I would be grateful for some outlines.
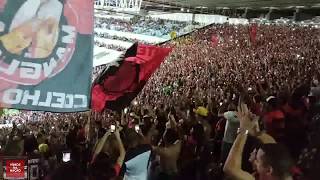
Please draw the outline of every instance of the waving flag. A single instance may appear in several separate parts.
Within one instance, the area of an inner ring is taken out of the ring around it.
[[[218,35],[215,34],[211,36],[211,38],[212,46],[215,47],[219,44],[220,39]]]
[[[252,24],[249,29],[250,39],[251,43],[254,44],[256,43],[257,32],[258,28],[257,24]]]
[[[101,111],[105,109],[105,108],[113,110],[120,110],[129,105],[130,103],[137,95],[143,88],[147,81],[154,72],[160,65],[168,54],[171,52],[172,48],[163,48],[154,46],[146,45],[141,45],[135,44],[130,48],[128,49],[124,57],[119,61],[108,64],[104,71],[97,77],[93,85],[92,90],[92,100],[91,104],[93,110],[97,111]]]

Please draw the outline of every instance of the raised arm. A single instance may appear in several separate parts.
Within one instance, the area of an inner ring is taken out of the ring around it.
[[[115,134],[116,138],[118,142],[119,148],[118,146],[120,153],[120,155],[117,160],[118,165],[122,166],[122,164],[123,164],[126,152],[122,141],[120,135],[119,130],[117,129],[114,134]]]
[[[111,132],[109,131],[107,131],[103,137],[97,142],[96,147],[94,151],[92,161],[90,162],[94,162],[95,158],[101,151],[102,150],[105,143],[108,137],[110,136]]]
[[[227,175],[232,177],[236,179],[247,180],[254,180],[254,177],[250,174],[249,173],[242,170],[241,167],[243,149],[247,139],[248,134],[248,131],[244,131],[246,132],[240,132],[237,137],[229,153],[228,157],[224,166],[223,170]]]
[[[223,169],[225,173],[229,176],[233,177],[234,179],[247,180],[254,180],[254,177],[249,173],[241,169],[242,161],[242,155],[245,143],[246,143],[247,137],[249,133],[254,127],[254,122],[251,121],[250,117],[250,113],[247,107],[248,106],[244,104],[240,104],[238,108],[238,117],[240,121],[240,127],[237,138],[236,139],[230,151],[227,159]]]

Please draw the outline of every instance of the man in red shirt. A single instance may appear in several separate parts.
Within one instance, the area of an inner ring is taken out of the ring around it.
[[[267,112],[263,117],[263,121],[265,129],[267,132],[269,134],[278,141],[282,141],[282,140],[284,137],[285,120],[285,116],[278,106],[278,103],[277,98],[276,98],[272,96],[268,98],[267,99]]]

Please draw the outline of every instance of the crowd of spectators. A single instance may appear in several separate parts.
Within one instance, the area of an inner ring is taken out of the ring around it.
[[[67,114],[35,113],[23,124],[18,125],[14,124],[13,128],[1,130],[2,154],[12,156],[37,154],[42,157],[42,177],[48,175],[48,179],[68,179],[70,176],[77,179],[104,180],[122,177],[131,180],[173,180],[250,179],[275,180],[297,179],[316,180],[319,176],[320,138],[320,72],[320,31],[311,27],[264,25],[258,25],[256,41],[250,40],[249,27],[242,25],[237,26],[224,24],[201,29],[189,35],[162,45],[174,47],[173,51],[148,82],[138,97],[133,101],[131,106],[119,112],[106,111],[102,113],[91,112]],[[71,162],[64,162],[62,155],[65,150],[71,150]],[[212,36],[218,37],[219,43],[212,42]]]
[[[256,44],[251,44],[248,32],[248,26],[213,25],[211,28],[196,32],[191,35],[180,40],[171,42],[175,50],[148,83],[140,97],[143,104],[146,103],[158,104],[162,102],[181,102],[180,99],[193,99],[197,101],[201,104],[210,102],[203,102],[210,100],[215,107],[219,107],[221,103],[226,104],[241,92],[238,88],[250,90],[252,94],[261,93],[269,95],[276,95],[280,93],[290,94],[294,88],[306,82],[318,82],[319,76],[319,65],[318,63],[320,55],[318,51],[319,47],[319,29],[307,27],[292,26],[288,27],[284,26],[260,26],[258,32]],[[217,47],[212,46],[211,35],[219,36],[220,42]]]
[[[135,43],[133,42],[138,42],[144,44],[153,44],[146,41],[140,40],[135,38],[125,37],[121,36],[111,35],[107,33],[97,33],[96,31],[95,36],[106,39],[111,39],[123,41],[128,42]]]
[[[120,51],[124,51],[127,49],[119,45],[111,44],[107,44],[103,42],[97,41],[96,41],[94,42],[95,46],[102,47],[107,48],[105,49],[110,49]]]
[[[161,37],[169,35],[170,32],[175,31],[179,34],[183,34],[188,32],[185,32],[184,28],[188,26],[188,23],[184,22],[180,22],[169,20],[154,20],[150,18],[148,18],[137,20],[131,20],[129,21],[110,18],[100,18],[96,17],[95,20],[95,27],[105,29],[119,31],[128,32],[132,32],[138,34],[148,35],[152,36]]]

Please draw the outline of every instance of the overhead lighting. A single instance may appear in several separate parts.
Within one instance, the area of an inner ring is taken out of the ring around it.
[[[202,6],[198,6],[195,8],[200,9],[207,9],[209,7]]]
[[[270,9],[279,9],[281,8],[275,7],[270,7]]]
[[[184,11],[184,8],[181,8],[180,11]]]
[[[187,10],[188,14],[190,11],[188,8]]]

